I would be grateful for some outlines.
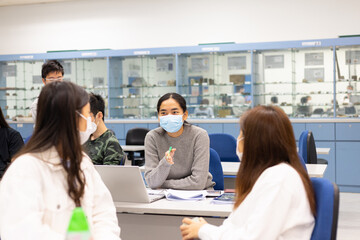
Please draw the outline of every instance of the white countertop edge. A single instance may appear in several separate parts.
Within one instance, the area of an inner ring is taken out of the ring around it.
[[[290,118],[291,123],[355,123],[359,122],[360,124],[360,118],[306,118],[302,119]],[[124,123],[133,124],[140,123],[146,124],[148,123],[153,124],[157,124],[159,123],[157,119],[105,119],[105,124],[113,124]],[[239,124],[239,119],[237,118],[228,119],[224,118],[217,118],[219,119],[213,118],[215,119],[187,119],[188,122],[193,124],[200,123],[234,123]],[[32,120],[28,119],[20,119],[22,120],[14,121],[6,121],[10,124],[30,123],[34,123]]]

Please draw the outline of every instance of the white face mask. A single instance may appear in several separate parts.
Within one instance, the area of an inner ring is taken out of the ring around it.
[[[239,151],[239,145],[240,141],[241,141],[245,138],[243,137],[237,139],[236,153],[238,157],[240,162],[241,162],[243,153]]]
[[[85,131],[79,131],[80,139],[80,143],[83,144],[89,139],[90,135],[96,131],[97,127],[97,126],[93,121],[92,123],[90,115],[88,118],[87,118],[81,114],[82,113],[77,112],[81,117],[87,121],[87,127]]]

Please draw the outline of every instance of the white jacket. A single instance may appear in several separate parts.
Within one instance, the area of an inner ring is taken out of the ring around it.
[[[2,179],[0,187],[0,235],[2,240],[31,240],[35,239],[40,240],[64,240],[72,211],[76,207],[74,203],[67,193],[67,184],[65,171],[60,163],[60,159],[54,147],[42,153],[22,155],[12,163]],[[82,201],[82,206],[87,216],[93,240],[98,240],[102,239],[111,240],[119,240],[120,230],[117,220],[116,211],[112,198],[109,191],[104,184],[89,158],[84,154],[81,165],[86,181],[85,192]]]
[[[311,236],[314,226],[314,217],[311,212],[310,205],[301,179],[299,175],[290,165],[282,163],[267,169],[262,173],[245,199],[230,215],[220,227],[215,226],[208,224],[202,226],[199,231],[199,238],[203,240],[258,240],[262,239],[271,240],[285,240],[289,239],[294,240],[309,240]]]

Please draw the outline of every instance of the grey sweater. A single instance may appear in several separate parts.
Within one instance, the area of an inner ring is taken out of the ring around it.
[[[146,136],[145,141],[145,178],[149,187],[152,188],[156,188],[198,190],[206,189],[214,186],[216,184],[212,180],[212,176],[209,172],[209,138],[206,131],[196,126],[185,123],[183,134],[175,138],[171,137],[160,127],[150,131]],[[165,152],[168,151],[170,146],[176,149],[173,160],[174,164],[172,165],[167,162],[165,158]]]

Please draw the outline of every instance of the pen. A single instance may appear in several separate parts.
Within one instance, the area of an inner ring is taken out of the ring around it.
[[[170,146],[169,150],[169,154],[170,154],[172,150],[172,146]]]

